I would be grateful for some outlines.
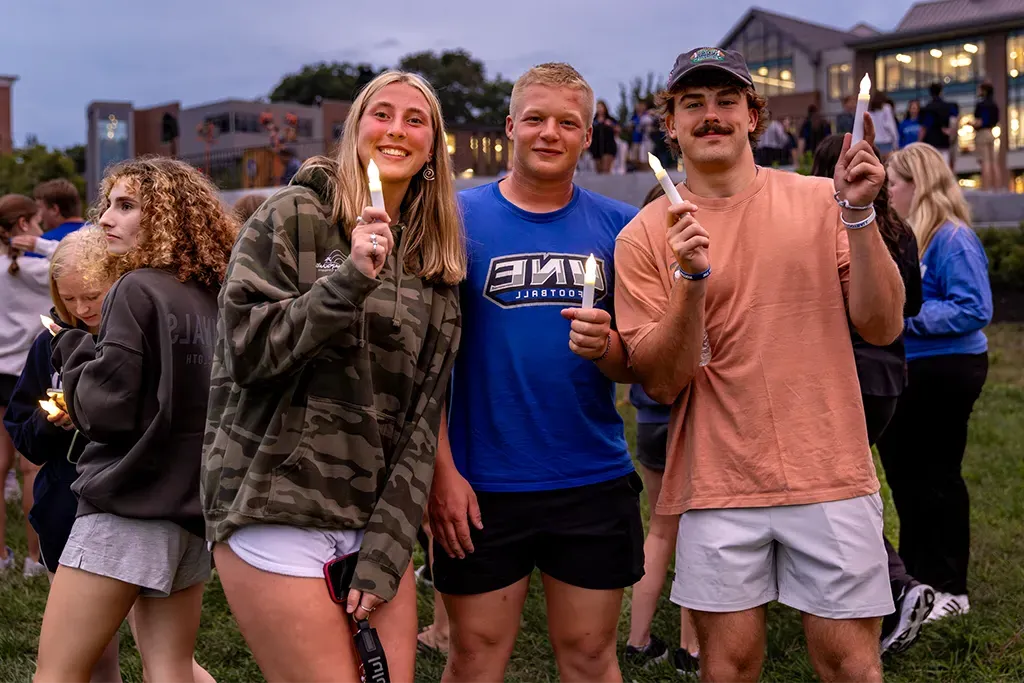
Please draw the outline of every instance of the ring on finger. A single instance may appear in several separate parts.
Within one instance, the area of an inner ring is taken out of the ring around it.
[[[371,233],[372,253],[376,254],[378,246],[377,235],[376,233]]]
[[[372,613],[376,608],[375,606],[373,607],[367,607],[364,605],[360,604],[360,608],[364,610],[364,611],[368,613]]]

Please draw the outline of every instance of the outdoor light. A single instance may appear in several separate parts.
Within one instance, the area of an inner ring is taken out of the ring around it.
[[[1000,126],[994,126],[992,129],[992,133],[993,137],[997,139],[1000,138],[1001,133],[1001,129]]]
[[[1011,69],[1009,73],[1012,78],[1017,78],[1019,75],[1019,71],[1016,69]]]
[[[783,70],[780,74],[781,79],[784,80],[789,80],[791,77],[791,72],[787,70]]]
[[[929,52],[933,58],[940,59],[943,55],[942,51],[938,49],[933,49]]]
[[[968,43],[964,45],[964,50],[972,54],[978,53],[978,47],[973,44]]]
[[[901,63],[908,64],[912,62],[912,57],[908,55],[900,53],[896,55],[896,60]]]
[[[768,68],[763,66],[759,68],[758,73],[759,75],[763,76],[767,76],[768,72]]]

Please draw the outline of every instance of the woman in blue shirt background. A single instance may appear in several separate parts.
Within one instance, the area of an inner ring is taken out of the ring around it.
[[[908,105],[907,113],[904,119],[899,125],[899,148],[904,148],[914,143],[919,142],[921,135],[920,111],[921,109],[919,100],[912,100]]]
[[[929,621],[969,611],[967,581],[970,539],[968,490],[961,474],[970,414],[985,382],[988,367],[987,342],[983,329],[993,317],[987,258],[981,242],[969,225],[969,209],[955,178],[938,151],[928,145],[916,142],[889,158],[888,175],[892,205],[914,230],[921,256],[923,303],[919,314],[906,320],[904,334],[908,364],[908,385],[899,400],[896,413],[877,445],[901,522],[899,551],[910,574],[935,588],[937,596]]]

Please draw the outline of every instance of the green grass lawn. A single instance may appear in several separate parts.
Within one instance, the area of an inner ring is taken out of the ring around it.
[[[964,469],[972,500],[971,613],[965,617],[945,620],[926,629],[918,645],[885,665],[888,682],[959,681],[1024,681],[1024,325],[1004,325],[990,328],[991,366],[988,383],[975,411]],[[45,580],[24,581],[19,570],[0,580],[0,681],[28,681],[32,673],[47,585]],[[197,657],[221,683],[263,680],[233,622],[216,580],[207,589]],[[527,605],[522,630],[508,672],[507,681],[557,681],[546,625],[543,598],[536,575]],[[798,614],[786,608],[774,606],[770,609],[768,649],[762,680],[784,682],[816,680],[807,659]],[[671,643],[679,638],[678,612],[668,601],[666,589],[653,631]],[[126,681],[141,681],[140,661],[127,628],[122,631],[122,669]],[[9,541],[21,562],[25,552],[21,511],[9,504]],[[625,681],[671,681],[677,676],[670,668],[639,670],[623,666]],[[444,662],[438,657],[420,657],[416,680],[438,681]],[[895,540],[898,527],[887,488],[883,488],[888,536]],[[420,594],[420,623],[427,624],[432,612],[432,595]],[[624,646],[629,616],[628,591],[620,623],[620,650]],[[623,406],[631,446],[635,435],[631,407]]]

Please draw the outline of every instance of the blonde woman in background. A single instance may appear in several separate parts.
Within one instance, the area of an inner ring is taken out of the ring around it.
[[[919,313],[905,322],[905,340],[909,382],[898,402],[895,415],[877,444],[900,519],[899,553],[912,577],[935,588],[937,596],[929,621],[970,611],[967,580],[970,543],[968,490],[961,474],[970,415],[985,383],[988,368],[987,339],[982,329],[990,322],[993,308],[986,255],[980,240],[970,226],[969,209],[956,180],[941,154],[928,144],[915,143],[891,155],[887,169],[892,207],[911,225],[917,239],[921,260],[923,303]]]

